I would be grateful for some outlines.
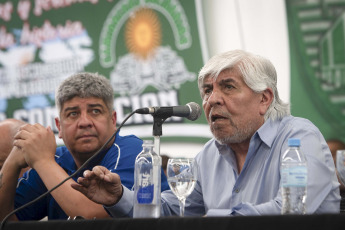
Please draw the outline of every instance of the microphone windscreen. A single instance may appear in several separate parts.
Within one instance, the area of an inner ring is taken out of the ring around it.
[[[191,102],[186,105],[189,106],[191,110],[191,112],[189,116],[186,118],[193,121],[198,119],[200,117],[201,113],[201,109],[199,105],[200,104],[198,104],[194,102]]]

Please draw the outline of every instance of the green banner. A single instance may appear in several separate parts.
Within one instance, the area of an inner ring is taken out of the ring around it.
[[[111,0],[17,0],[0,2],[0,120],[12,117],[32,123],[40,123],[46,126],[50,125],[57,131],[53,120],[57,114],[54,101],[54,92],[59,83],[72,74],[85,71],[100,73],[110,79],[115,92],[115,102],[114,107],[117,112],[117,121],[119,125],[130,112],[138,108],[152,106],[167,106],[184,105],[192,101],[202,104],[197,86],[197,75],[207,56],[203,30],[201,2],[197,0],[123,0],[119,1]],[[163,141],[182,141],[203,142],[210,137],[205,117],[203,115],[199,120],[192,122],[183,118],[172,117],[163,124]],[[152,135],[152,116],[135,114],[126,124],[125,131],[145,138]]]
[[[326,138],[337,138],[345,140],[345,31],[345,2],[340,0],[336,1],[316,1],[286,0],[290,46],[291,68],[291,104],[292,114],[310,119],[313,123],[317,125]]]

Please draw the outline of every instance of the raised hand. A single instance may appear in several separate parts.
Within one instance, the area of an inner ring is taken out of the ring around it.
[[[97,203],[107,206],[111,206],[117,203],[121,197],[123,190],[121,182],[119,175],[115,173],[111,173],[108,169],[102,166],[96,166],[91,170],[93,171],[87,170],[83,173],[83,177],[78,177],[78,183],[71,184],[72,188],[82,193],[91,200]]]

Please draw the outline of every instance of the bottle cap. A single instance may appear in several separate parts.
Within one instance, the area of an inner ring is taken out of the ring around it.
[[[300,139],[295,138],[292,138],[288,139],[288,146],[291,147],[299,147],[300,145]]]
[[[153,145],[153,141],[151,140],[143,140],[143,146],[149,146]]]

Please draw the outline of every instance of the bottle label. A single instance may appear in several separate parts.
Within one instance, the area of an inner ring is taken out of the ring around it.
[[[281,178],[282,187],[305,187],[307,184],[307,168],[303,166],[295,166],[297,167],[283,168],[282,171],[282,180]]]
[[[152,173],[152,169],[150,170],[143,170],[146,171],[141,173],[139,180],[139,186],[137,196],[137,200],[139,204],[147,204],[152,203],[154,196],[154,187]]]

